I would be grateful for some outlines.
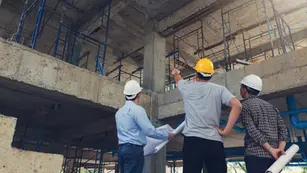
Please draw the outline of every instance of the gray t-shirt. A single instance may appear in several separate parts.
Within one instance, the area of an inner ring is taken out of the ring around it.
[[[228,91],[228,89],[223,86],[208,82],[191,82],[183,80],[180,80],[178,84],[178,88],[181,93],[183,97],[186,123],[183,132],[185,136],[202,138],[210,140],[219,141],[223,142],[223,139],[214,126],[219,126],[220,116],[221,118],[222,106],[223,104],[228,106],[232,98],[236,97]]]

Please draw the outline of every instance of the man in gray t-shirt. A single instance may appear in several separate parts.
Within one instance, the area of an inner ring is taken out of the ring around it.
[[[226,173],[227,169],[222,136],[218,132],[217,128],[219,125],[223,104],[232,108],[229,116],[229,120],[225,128],[221,133],[224,136],[228,135],[231,131],[240,114],[242,106],[239,100],[234,96],[223,86],[212,83],[209,82],[214,72],[213,64],[208,58],[204,58],[199,60],[195,68],[196,71],[195,80],[191,82],[183,80],[179,73],[179,71],[175,69],[172,71],[179,90],[183,96],[184,108],[186,114],[185,119],[186,124],[183,133],[184,137],[183,156],[183,173],[200,173],[204,162],[209,173]]]

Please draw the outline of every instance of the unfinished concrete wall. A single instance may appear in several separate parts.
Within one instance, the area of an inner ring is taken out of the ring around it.
[[[115,82],[105,77],[98,74],[72,65],[45,54],[41,53],[18,44],[8,42],[4,40],[0,40],[0,77],[3,79],[16,81],[51,91],[55,91],[67,95],[116,109],[122,106],[125,102],[123,92],[123,83]],[[150,101],[150,96],[144,93],[143,98],[142,105],[149,105]]]
[[[59,173],[61,169],[63,160],[63,155],[58,155],[41,153],[19,150],[11,147],[12,139],[13,141],[13,136],[15,131],[16,119],[11,117],[3,116],[5,115],[0,115],[0,172],[3,173]]]
[[[272,58],[268,60],[262,62],[247,66],[243,68],[231,71],[226,73],[220,74],[214,76],[212,82],[215,83],[226,86],[233,94],[239,98],[241,98],[239,93],[240,85],[240,81],[245,76],[249,74],[254,74],[259,75],[262,79],[264,83],[264,87],[262,93],[261,91],[262,96],[266,96],[268,98],[274,94],[288,91],[292,90],[292,92],[301,92],[303,91],[302,87],[307,86],[307,48],[303,48],[286,54],[282,56]],[[182,114],[184,113],[182,97],[177,89],[166,93],[159,95],[159,119],[162,119]],[[299,88],[301,89],[296,91],[293,89],[298,89]]]

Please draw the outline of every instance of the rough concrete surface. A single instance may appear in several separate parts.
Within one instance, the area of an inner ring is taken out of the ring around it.
[[[81,99],[104,105],[105,106],[117,109],[124,104],[123,85],[122,83],[112,81],[105,77],[98,74],[72,65],[45,54],[36,51],[17,44],[8,42],[4,40],[0,40],[0,77],[17,81],[48,90],[58,92]],[[143,99],[143,105],[149,104],[150,99]],[[149,98],[144,93],[145,98]]]
[[[14,148],[11,148],[11,144],[15,130],[16,120],[15,118],[0,115],[0,156],[0,172],[3,173],[59,173],[61,169],[63,160],[63,156],[61,155],[50,154],[40,153],[28,151],[19,150]]]
[[[235,70],[226,73],[220,74],[214,76],[212,82],[226,86],[236,97],[241,98],[239,92],[240,84],[240,80],[245,76],[252,73],[258,75],[262,78],[264,85],[263,90],[260,94],[268,96],[274,93],[284,91],[301,87],[307,85],[307,75],[306,77],[307,69],[307,48],[303,48],[292,52],[290,52],[285,55],[274,57],[265,61],[251,65]],[[159,95],[159,119],[162,119],[182,114],[184,113],[183,107],[183,103],[182,98],[178,96],[179,92],[176,90]]]
[[[162,32],[167,29],[172,27],[174,25],[185,19],[186,19],[198,12],[204,9],[209,6],[213,3],[217,1],[214,0],[196,0],[189,3],[184,6],[179,10],[178,10],[171,15],[162,20],[158,22],[158,32]]]

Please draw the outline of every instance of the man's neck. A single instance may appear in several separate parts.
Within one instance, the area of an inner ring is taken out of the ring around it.
[[[134,100],[133,103],[136,103],[134,104],[139,105],[139,103],[138,99]]]
[[[196,79],[197,82],[208,82],[210,81],[206,80]]]

